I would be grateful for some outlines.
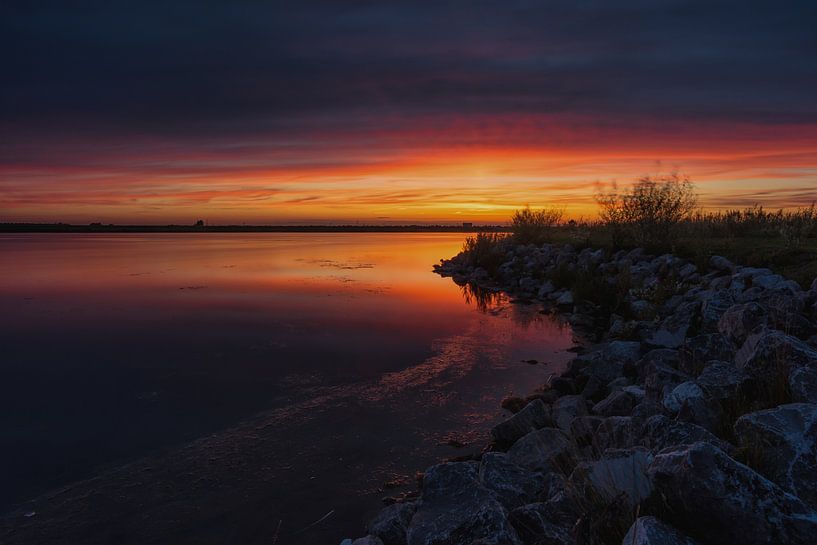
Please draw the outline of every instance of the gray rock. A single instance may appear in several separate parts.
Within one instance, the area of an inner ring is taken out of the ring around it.
[[[663,315],[668,315],[674,312],[684,301],[683,295],[677,294],[667,299],[661,307],[661,311]]]
[[[382,541],[384,545],[406,545],[408,527],[416,509],[416,505],[412,502],[405,502],[403,503],[395,503],[383,509],[371,520],[367,526],[367,530],[369,534],[376,536]]]
[[[595,433],[599,426],[605,419],[598,416],[583,416],[574,418],[570,426],[569,435],[578,447],[584,447],[593,446],[595,441]]]
[[[635,403],[633,397],[622,391],[614,391],[606,398],[593,406],[592,412],[598,415],[606,417],[615,416],[628,416],[631,412]]]
[[[679,269],[678,274],[681,279],[687,279],[691,276],[697,272],[697,267],[691,263],[687,263]]]
[[[716,434],[722,434],[727,425],[724,421],[723,413],[723,409],[719,402],[703,395],[699,396],[690,396],[684,401],[677,415],[677,420],[681,422],[686,422],[698,425]]]
[[[765,289],[779,289],[787,280],[780,275],[771,273],[772,274],[759,275],[752,278],[752,285]]]
[[[630,385],[622,388],[622,392],[627,393],[634,399],[635,403],[639,403],[645,399],[646,393],[644,389],[640,386]]]
[[[790,372],[795,368],[805,366],[813,367],[817,366],[817,351],[802,341],[775,330],[761,330],[749,336],[736,355],[735,360],[738,367],[744,369],[760,380],[768,384],[772,384],[781,377],[787,382]]]
[[[735,433],[743,447],[747,449],[754,468],[771,480],[813,507],[817,507],[817,475],[814,470],[817,465],[817,404],[795,403],[744,415],[735,422]]]
[[[574,304],[574,297],[571,291],[565,291],[558,295],[555,301],[557,305],[562,306],[570,306]]]
[[[740,267],[734,275],[734,278],[746,282],[752,282],[753,279],[757,277],[762,276],[773,274],[771,270],[767,268],[747,267]]]
[[[369,535],[362,538],[358,538],[351,542],[351,545],[384,545],[383,541],[375,536]]]
[[[571,369],[588,376],[597,376],[605,385],[610,382],[622,376],[624,364],[635,364],[640,358],[641,347],[640,343],[633,341],[611,341],[596,351],[577,357],[571,364]]]
[[[502,505],[510,509],[529,503],[537,501],[545,486],[545,478],[541,473],[530,471],[510,461],[506,454],[497,452],[490,452],[483,455],[480,463],[479,476],[480,482],[487,488],[493,491]]]
[[[594,445],[598,455],[610,449],[627,449],[636,446],[641,445],[644,432],[644,423],[643,419],[637,417],[624,416],[605,418],[597,427],[594,433]]]
[[[720,319],[718,323],[718,331],[724,335],[734,346],[741,346],[751,332],[759,326],[764,325],[768,322],[768,315],[766,310],[759,304],[755,302],[734,305],[727,310]]]
[[[688,302],[680,305],[673,314],[664,319],[655,331],[646,340],[647,344],[655,347],[668,348],[674,349],[679,347],[683,344],[700,308],[700,303],[696,302]]]
[[[540,299],[544,299],[554,292],[555,288],[553,284],[549,281],[544,281],[539,288],[537,294]]]
[[[639,320],[651,319],[655,314],[656,310],[654,305],[644,300],[639,299],[630,303],[630,309],[634,317]]]
[[[565,396],[558,399],[552,406],[552,419],[561,430],[568,431],[572,420],[576,417],[588,415],[587,404],[583,396],[579,395]]]
[[[649,351],[637,362],[636,367],[638,374],[639,381],[643,382],[650,367],[659,364],[673,368],[677,368],[679,360],[679,351],[674,349],[654,349]]]
[[[518,439],[531,431],[553,424],[550,407],[546,405],[539,399],[535,399],[529,403],[520,411],[494,427],[491,432],[494,440],[501,445],[510,445]]]
[[[508,452],[508,459],[512,462],[529,470],[545,473],[553,471],[565,474],[569,473],[575,463],[574,447],[567,436],[560,430],[553,428],[544,428],[530,433],[518,440]]]
[[[668,519],[673,525],[694,537],[705,537],[707,543],[740,543],[744,545],[768,545],[782,543],[793,545],[813,544],[817,529],[817,514],[800,500],[746,466],[737,462],[715,446],[703,441],[666,450],[655,457],[648,470],[655,491],[654,500],[666,506]]]
[[[800,367],[791,372],[789,376],[789,388],[793,402],[800,403],[817,403],[817,368],[813,367]]]
[[[755,390],[755,379],[743,369],[739,369],[733,364],[728,362],[714,361],[707,364],[700,376],[695,381],[708,397],[715,399],[723,405],[733,407],[745,404],[753,398]]]
[[[710,267],[715,270],[722,272],[734,273],[737,267],[730,261],[724,257],[720,256],[712,256],[709,263]]]
[[[616,391],[620,391],[631,384],[631,380],[626,376],[622,376],[610,382],[607,386],[611,392]]]
[[[646,420],[643,426],[640,444],[650,449],[654,452],[659,452],[664,449],[680,445],[687,445],[702,441],[712,444],[729,453],[735,450],[733,446],[717,437],[705,428],[689,422],[673,421],[663,415],[654,415]]]
[[[572,543],[571,530],[577,516],[569,511],[565,512],[563,506],[555,501],[549,501],[525,505],[510,511],[509,520],[525,544],[559,545]]]
[[[708,283],[706,284],[708,288],[714,290],[725,289],[729,289],[734,294],[737,288],[733,282],[733,278],[728,276],[716,276],[716,277],[709,279]]]
[[[571,476],[570,480],[574,486],[583,490],[583,497],[597,498],[606,504],[616,502],[627,510],[632,509],[651,494],[652,485],[647,473],[647,469],[652,459],[650,452],[642,448],[634,448],[618,450],[607,450],[602,459],[595,462],[583,462],[578,465]]]
[[[636,404],[631,415],[632,416],[645,419],[658,414],[664,414],[665,410],[662,404],[655,401],[648,400],[645,398]]]
[[[487,545],[519,545],[520,541],[516,533],[507,520],[507,512],[497,500],[494,493],[483,486],[479,481],[476,465],[471,463],[444,463],[431,468],[424,474],[422,495],[408,529],[407,536],[407,545],[444,545],[456,543],[469,544],[478,540]]]
[[[775,320],[777,327],[781,327],[786,324],[799,313],[803,311],[805,307],[806,296],[804,292],[800,291],[799,286],[790,281],[774,289],[752,288],[743,294],[744,298],[749,291],[754,293],[753,299],[769,310]],[[760,290],[755,293],[754,290]]]
[[[678,369],[690,375],[695,376],[701,373],[707,362],[715,360],[724,361],[731,361],[734,356],[734,349],[729,341],[720,333],[710,333],[693,337],[687,340],[679,350]]]
[[[581,393],[584,398],[592,402],[597,402],[604,398],[608,390],[605,382],[597,376],[592,374],[587,377],[587,381],[584,388]]]
[[[663,400],[664,407],[671,412],[676,413],[680,410],[683,404],[689,399],[695,397],[703,397],[704,395],[703,391],[695,382],[687,381],[676,386]]]
[[[717,328],[719,321],[725,312],[734,305],[735,301],[734,295],[728,289],[720,289],[722,290],[712,291],[703,299],[701,309],[701,328],[706,331],[711,331]]]
[[[630,528],[622,541],[622,545],[697,545],[697,542],[666,523],[655,517],[639,517]]]
[[[678,370],[668,364],[659,362],[649,365],[645,371],[644,388],[647,401],[660,402],[671,393],[676,386],[690,379],[689,375]]]
[[[633,341],[612,341],[601,351],[603,357],[621,364],[630,363],[634,363],[639,360],[641,353],[641,347],[640,343]]]

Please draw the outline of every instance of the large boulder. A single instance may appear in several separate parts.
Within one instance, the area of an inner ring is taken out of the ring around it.
[[[704,396],[703,390],[693,381],[687,381],[680,384],[670,391],[663,399],[663,404],[666,409],[672,413],[678,413],[683,405],[692,398],[698,398]]]
[[[745,405],[753,399],[756,384],[754,378],[743,369],[739,369],[733,364],[729,362],[715,361],[709,363],[695,381],[708,397],[716,400],[724,406],[734,408]]]
[[[596,458],[599,452],[596,448],[595,441],[595,434],[598,427],[604,420],[602,417],[594,416],[587,416],[574,419],[571,424],[571,428],[569,434],[573,443],[577,450],[577,458],[586,459],[591,459]]]
[[[654,332],[645,339],[646,343],[655,347],[675,349],[681,346],[684,342],[690,330],[693,326],[700,308],[700,303],[696,301],[682,303],[674,312],[664,319]]]
[[[575,463],[575,448],[565,433],[555,428],[544,428],[530,433],[518,440],[508,452],[508,459],[512,462],[529,470],[545,473],[553,471],[569,474]]]
[[[552,425],[551,412],[549,406],[545,405],[540,399],[535,399],[526,405],[523,409],[499,424],[492,429],[492,437],[499,445],[510,445],[518,439],[531,431],[547,426]]]
[[[789,545],[813,545],[817,530],[817,513],[797,498],[746,466],[734,460],[715,446],[703,441],[666,450],[656,455],[648,470],[654,488],[653,501],[665,507],[668,520],[675,526],[692,536],[710,543],[740,543],[744,545],[769,545],[785,543]]]
[[[670,364],[659,361],[649,365],[645,370],[644,387],[646,400],[654,402],[662,402],[678,385],[687,381],[690,379],[689,375],[677,369]]]
[[[714,445],[730,454],[735,448],[728,443],[718,438],[705,428],[693,423],[672,420],[663,415],[656,415],[647,419],[642,425],[641,432],[640,444],[650,449],[654,452],[659,452],[664,449],[680,445],[691,444],[703,441]]]
[[[483,455],[480,463],[479,474],[479,480],[485,487],[493,491],[499,500],[508,510],[529,503],[537,501],[545,486],[545,478],[542,473],[530,471],[510,461],[506,454],[497,452],[490,452]]]
[[[599,455],[609,449],[627,449],[641,444],[644,422],[641,418],[627,416],[607,417],[598,425],[594,433],[593,440],[593,445]]]
[[[735,432],[742,446],[746,448],[753,467],[765,476],[813,507],[817,507],[817,435],[817,404],[796,403],[747,414],[738,419],[734,426]]]
[[[484,487],[479,481],[477,466],[472,463],[457,462],[440,464],[429,469],[425,474],[423,481],[422,495],[408,529],[407,545],[434,545],[469,544],[475,541],[488,545],[517,545],[521,543],[516,532],[507,520],[507,512],[496,498],[494,492]]]
[[[551,500],[546,502],[542,502],[525,505],[512,510],[509,515],[509,520],[525,544],[550,545],[566,545],[573,542],[571,536],[572,526],[577,516],[570,511],[565,512],[561,503],[557,500]]]
[[[407,531],[412,517],[416,509],[416,505],[412,502],[394,503],[383,509],[371,520],[367,526],[367,530],[369,534],[376,536],[382,541],[384,545],[406,545],[407,541]]]
[[[643,382],[649,369],[657,365],[661,365],[676,369],[679,361],[679,354],[678,350],[672,349],[664,349],[659,348],[648,351],[636,364],[636,369],[639,382]]]
[[[655,517],[650,516],[648,517],[639,517],[630,528],[622,541],[622,545],[697,545],[697,542],[666,523]]]
[[[641,358],[641,343],[634,341],[621,341],[617,340],[608,343],[596,351],[577,357],[571,365],[571,369],[587,376],[596,376],[606,384],[624,374],[624,366],[634,364]]]
[[[356,539],[350,542],[350,545],[384,545],[382,540],[376,536],[372,535],[368,535],[364,537]]]
[[[802,403],[817,403],[817,367],[800,367],[792,371],[789,377],[789,390],[793,402]]]
[[[755,302],[750,302],[732,306],[723,313],[718,323],[718,331],[736,347],[742,346],[749,334],[759,326],[768,324],[768,314],[765,308]]]
[[[727,310],[736,302],[733,293],[727,289],[720,289],[718,290],[708,290],[702,294],[701,298],[702,302],[701,309],[701,328],[705,331],[711,331],[716,329],[721,318]]]
[[[552,418],[558,428],[564,431],[569,431],[571,422],[574,418],[588,415],[587,403],[584,397],[580,395],[574,395],[570,396],[564,396],[558,399],[552,406]]]
[[[582,489],[582,497],[594,499],[608,505],[615,502],[626,509],[633,509],[650,495],[652,488],[651,482],[647,475],[647,468],[652,460],[652,454],[647,450],[640,447],[630,449],[612,449],[605,452],[603,458],[594,462],[583,462],[577,465],[570,479],[576,489]]]
[[[776,330],[761,329],[748,337],[736,354],[735,362],[738,367],[744,369],[763,383],[758,386],[775,384],[780,382],[787,383],[791,371],[799,367],[817,367],[817,350],[798,339]]]
[[[606,417],[615,416],[629,416],[635,404],[635,400],[633,396],[622,390],[612,392],[606,398],[593,406],[592,411],[595,414]]]
[[[734,273],[737,267],[730,261],[726,258],[721,256],[713,255],[710,259],[709,265],[711,269],[715,270],[722,273]]]
[[[678,369],[690,375],[696,376],[701,372],[708,362],[715,360],[724,361],[731,361],[734,356],[734,349],[729,341],[720,333],[709,333],[690,338],[679,350],[679,356]]]

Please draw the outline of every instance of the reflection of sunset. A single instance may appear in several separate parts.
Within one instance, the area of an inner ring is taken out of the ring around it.
[[[288,312],[294,322],[309,317],[309,325],[340,329],[364,322],[370,330],[444,330],[454,316],[461,317],[477,308],[477,301],[469,305],[456,285],[430,272],[440,256],[454,255],[462,244],[462,234],[371,234],[279,235],[254,234],[194,235],[57,236],[47,240],[29,236],[9,236],[3,244],[14,259],[6,260],[1,295],[19,316],[18,326],[41,327],[42,311],[50,305],[71,305],[83,300],[82,311],[74,315],[73,326],[85,319],[105,323],[111,316],[134,323],[152,322],[168,312],[190,314],[193,321],[220,312],[233,316],[252,315],[286,316]],[[400,251],[394,251],[394,244],[399,241]],[[21,297],[35,297],[25,303]]]

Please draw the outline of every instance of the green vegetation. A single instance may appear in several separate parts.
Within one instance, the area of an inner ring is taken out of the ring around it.
[[[481,232],[473,236],[468,236],[463,244],[462,251],[467,257],[470,266],[481,267],[493,275],[499,266],[503,263],[508,240],[508,235],[500,233]]]
[[[527,208],[517,211],[512,218],[512,240],[500,236],[486,237],[477,242],[480,265],[490,271],[498,254],[504,254],[510,242],[521,244],[570,243],[577,247],[605,248],[611,251],[643,247],[653,253],[670,252],[693,261],[700,266],[705,265],[712,255],[721,255],[741,265],[769,268],[808,287],[817,275],[817,208],[813,205],[792,210],[767,210],[760,206],[716,212],[695,211],[697,200],[693,183],[685,176],[672,174],[665,176],[640,178],[631,188],[620,190],[614,185],[611,191],[597,195],[600,211],[597,221],[563,222],[563,209],[553,208],[534,210]],[[501,246],[496,251],[489,248],[493,241]],[[598,289],[588,280],[588,290]]]
[[[554,207],[537,210],[533,210],[529,207],[525,207],[524,209],[518,210],[512,215],[512,231],[515,242],[519,244],[541,244],[548,242],[553,228],[561,223],[564,215],[564,209]]]

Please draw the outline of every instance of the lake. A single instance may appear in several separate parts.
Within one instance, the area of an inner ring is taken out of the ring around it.
[[[573,340],[570,328],[531,305],[515,304],[502,297],[477,301],[453,282],[431,273],[432,264],[459,251],[464,234],[247,234],[86,234],[0,235],[0,423],[0,472],[0,543],[338,543],[342,538],[361,535],[365,521],[382,506],[381,499],[415,489],[414,472],[443,459],[481,450],[491,426],[503,418],[499,403],[508,394],[526,395],[564,368]]]

